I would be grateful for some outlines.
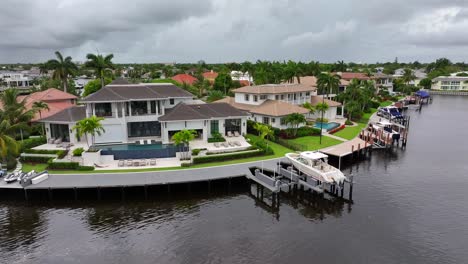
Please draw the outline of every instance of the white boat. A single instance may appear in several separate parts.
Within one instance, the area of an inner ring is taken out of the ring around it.
[[[328,157],[327,155],[317,151],[305,151],[307,152],[295,153],[288,153],[285,155],[292,163],[294,167],[303,173],[317,180],[327,183],[332,183],[342,184],[346,179],[343,173],[338,169],[328,164]]]
[[[15,171],[7,175],[4,179],[5,182],[7,183],[11,183],[17,181],[18,179],[22,174],[22,172],[20,171]]]

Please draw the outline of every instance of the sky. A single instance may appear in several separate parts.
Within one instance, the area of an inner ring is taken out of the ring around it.
[[[208,63],[253,61],[260,60],[282,60],[334,62],[340,60],[366,63],[393,61],[397,56],[400,61],[412,61],[429,62],[444,56],[454,61],[468,61],[468,0],[286,0],[108,0],[3,0],[0,12],[0,63],[15,63],[40,62],[53,58],[56,49],[66,56],[72,56],[75,61],[84,61],[87,53],[114,54],[114,63],[174,62],[181,63],[203,60]]]

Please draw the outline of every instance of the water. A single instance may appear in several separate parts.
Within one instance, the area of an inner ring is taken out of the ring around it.
[[[322,128],[327,130],[328,131],[329,131],[340,126],[341,125],[340,123],[332,122],[328,123],[324,123],[316,122],[314,125],[315,128],[320,128],[318,129]]]
[[[422,108],[422,113],[411,112],[411,132],[406,150],[396,149],[392,153],[374,152],[371,160],[362,162],[344,170],[355,174],[357,183],[354,192],[354,205],[336,201],[316,200],[311,206],[282,199],[279,212],[273,212],[245,193],[204,197],[181,197],[173,201],[111,203],[49,204],[30,206],[22,204],[0,203],[0,263],[234,263],[468,263],[468,198],[468,147],[466,140],[468,133],[468,97],[447,97],[437,96],[431,106]]]

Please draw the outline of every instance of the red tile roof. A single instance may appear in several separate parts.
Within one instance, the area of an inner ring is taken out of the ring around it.
[[[250,86],[250,82],[247,80],[240,80],[239,82],[242,87],[245,86]]]
[[[371,78],[364,73],[361,73],[345,72],[340,73],[342,74],[338,73],[341,77],[343,79],[348,81],[353,79],[364,80],[370,80]]]
[[[50,88],[44,91],[37,92],[24,96],[18,96],[17,99],[19,101],[25,99],[26,105],[25,103],[26,109],[32,109],[34,102],[41,101],[47,103],[49,110],[42,110],[40,114],[38,112],[32,120],[33,122],[41,118],[45,118],[55,114],[63,110],[75,105],[75,101],[77,97],[73,95],[59,90],[55,88]]]
[[[182,84],[183,83],[189,84],[192,85],[198,79],[190,75],[186,74],[179,74],[174,76],[171,79],[178,82]]]
[[[213,71],[209,71],[211,72],[206,72],[202,74],[204,78],[210,80],[214,80],[218,75],[218,73]]]

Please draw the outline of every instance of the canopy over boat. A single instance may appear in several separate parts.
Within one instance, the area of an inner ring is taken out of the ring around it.
[[[430,96],[429,92],[421,90],[420,90],[416,92],[415,91],[415,95],[420,97],[423,98],[429,98]]]
[[[307,151],[305,152],[301,152],[301,156],[304,158],[312,160],[316,160],[324,158],[328,158],[328,155],[324,154],[320,152],[317,152]]]

